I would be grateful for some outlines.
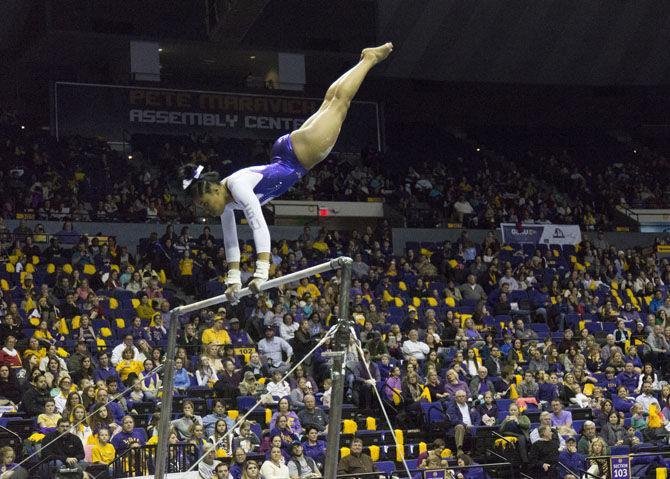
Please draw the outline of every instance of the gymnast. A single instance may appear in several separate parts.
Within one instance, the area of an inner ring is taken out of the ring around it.
[[[237,171],[220,181],[217,172],[203,172],[204,167],[188,164],[181,168],[182,186],[190,191],[194,202],[212,216],[221,216],[226,257],[229,267],[226,282],[226,296],[232,301],[236,301],[236,294],[241,288],[240,255],[234,210],[242,210],[252,230],[257,255],[255,271],[248,287],[257,294],[262,283],[268,280],[271,255],[271,244],[269,230],[261,209],[262,205],[278,197],[304,176],[315,166],[327,157],[335,144],[353,98],[371,68],[388,57],[393,48],[392,42],[380,46],[363,50],[359,62],[330,86],[320,107],[299,129],[277,139],[271,151],[272,162],[266,165],[248,167]]]

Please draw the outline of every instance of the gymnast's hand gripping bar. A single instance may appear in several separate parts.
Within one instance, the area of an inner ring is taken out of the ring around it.
[[[264,291],[311,276],[342,268],[346,264],[350,264],[354,261],[348,257],[342,256],[321,264],[317,265],[276,278],[271,279],[261,284],[260,291]],[[230,301],[227,295],[223,294],[200,301],[175,308],[170,312],[179,315],[187,314],[191,312]],[[245,287],[236,293],[235,297],[237,299],[254,294],[249,287]]]

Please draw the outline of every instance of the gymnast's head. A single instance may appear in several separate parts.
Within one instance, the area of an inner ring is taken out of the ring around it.
[[[222,215],[226,201],[225,187],[221,185],[219,176],[217,172],[204,172],[204,167],[200,165],[189,164],[180,167],[179,175],[182,181],[182,186],[186,193],[190,193],[193,201],[195,205],[205,210],[208,215],[217,216]]]

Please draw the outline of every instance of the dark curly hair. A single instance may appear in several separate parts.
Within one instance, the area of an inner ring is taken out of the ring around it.
[[[197,165],[189,163],[179,168],[179,180],[193,180],[187,189],[191,194],[192,198],[197,198],[203,195],[211,192],[212,186],[219,183],[220,179],[219,175],[216,171],[202,172],[198,179],[193,179],[197,170]]]

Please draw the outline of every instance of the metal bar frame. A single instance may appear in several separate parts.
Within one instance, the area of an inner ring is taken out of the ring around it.
[[[166,471],[170,424],[172,413],[172,399],[174,395],[174,359],[176,351],[176,340],[180,316],[195,311],[227,302],[232,302],[228,296],[224,294],[175,308],[170,311],[170,323],[168,327],[168,340],[164,366],[163,387],[156,459],[155,479],[164,479]],[[327,262],[277,278],[269,280],[261,285],[259,290],[264,291],[308,277],[338,269],[343,270],[340,288],[339,307],[339,320],[347,323],[345,328],[339,328],[347,337],[342,349],[347,346],[350,325],[349,306],[351,283],[351,267],[353,260],[348,257],[338,257]],[[329,427],[328,439],[334,444],[339,444],[339,440],[344,381],[343,360],[340,355],[339,368],[335,368],[338,359],[334,360],[333,384],[329,424],[334,427]],[[247,287],[240,290],[235,296],[235,301],[255,293]],[[337,471],[337,454],[335,454],[334,465],[328,466],[327,471]],[[326,475],[327,478],[334,478],[336,475]],[[337,452],[339,447],[329,448]],[[342,345],[342,341],[338,341],[337,345]],[[334,372],[340,370],[340,375]],[[329,451],[328,458],[332,455]]]

